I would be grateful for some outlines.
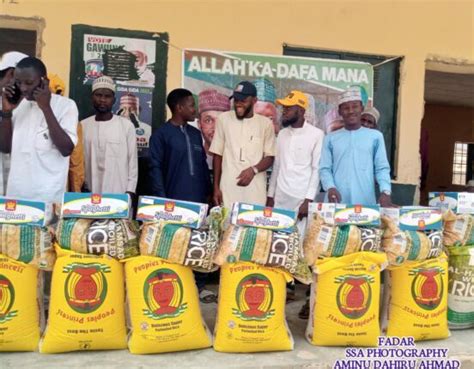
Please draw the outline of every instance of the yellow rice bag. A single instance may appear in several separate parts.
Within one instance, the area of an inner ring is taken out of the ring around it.
[[[474,214],[455,214],[450,210],[443,214],[444,229],[443,233],[444,239],[444,244],[448,246],[457,246],[474,245]]]
[[[0,253],[18,261],[33,265],[43,270],[52,270],[56,257],[53,246],[52,237],[53,239],[52,229],[49,227],[42,227],[26,225],[0,224]]]
[[[214,350],[221,352],[255,352],[293,350],[293,339],[285,318],[286,283],[292,280],[289,274],[278,269],[265,267],[247,262],[239,262],[234,264],[225,264],[221,269],[221,274],[217,317],[214,335]]]
[[[447,338],[449,334],[447,317],[448,283],[448,263],[446,255],[442,253],[440,257],[419,262],[408,262],[400,266],[392,266],[388,268],[385,281],[383,329],[388,336],[411,336],[417,341]]]
[[[41,353],[55,353],[75,351],[123,349],[127,347],[124,301],[124,286],[123,267],[120,262],[106,255],[101,256],[80,254],[62,250],[57,247],[58,258],[54,267],[51,286],[51,294],[48,325],[40,343],[39,349]]]
[[[318,260],[315,265],[315,281],[312,285],[312,291],[310,303],[310,318],[307,325],[306,336],[310,343],[319,346],[376,346],[378,337],[380,333],[379,320],[380,292],[380,272],[386,265],[386,257],[384,253],[362,252],[335,258],[327,258]]]
[[[40,306],[42,305],[39,278],[39,272],[35,267],[21,263],[5,256],[0,255],[0,351],[36,351],[40,337]]]
[[[131,325],[131,333],[128,344],[130,352],[134,354],[144,354],[170,352],[206,348],[212,346],[210,333],[201,316],[197,289],[191,268],[176,264],[172,264],[161,258],[143,256],[127,260],[125,267],[127,290],[127,296]]]
[[[420,261],[433,258],[440,256],[443,250],[443,236],[442,231],[431,231],[427,232],[417,231],[401,231],[393,220],[384,216],[382,219],[384,230],[382,241],[382,249],[387,255],[389,264],[394,266],[403,264],[408,261]]]

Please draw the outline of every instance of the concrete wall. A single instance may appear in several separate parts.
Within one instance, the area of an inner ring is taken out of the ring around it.
[[[420,126],[423,114],[423,103],[425,60],[430,53],[450,58],[474,60],[473,33],[474,6],[472,2],[447,1],[443,2],[423,1],[402,2],[370,1],[269,1],[265,0],[255,1],[205,1],[193,0],[171,1],[133,1],[107,0],[95,1],[59,0],[55,1],[35,0],[15,0],[18,4],[11,4],[6,0],[0,4],[0,14],[25,17],[39,16],[45,19],[43,58],[49,69],[67,78],[69,73],[71,25],[80,23],[97,26],[150,31],[165,31],[169,33],[171,43],[181,48],[203,48],[274,54],[282,54],[282,43],[301,45],[312,47],[373,54],[405,56],[401,73],[397,162],[398,183],[418,184],[420,172],[419,149]],[[168,68],[168,90],[181,84],[181,51],[170,46]]]

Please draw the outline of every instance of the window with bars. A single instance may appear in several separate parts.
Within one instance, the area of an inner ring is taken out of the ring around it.
[[[458,185],[465,185],[466,181],[467,167],[468,147],[468,143],[456,142],[455,143],[453,161],[453,170],[452,183]]]

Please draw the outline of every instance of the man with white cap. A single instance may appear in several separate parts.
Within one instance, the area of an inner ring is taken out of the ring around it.
[[[379,203],[382,207],[392,207],[391,196],[390,168],[387,158],[383,136],[379,131],[363,127],[361,121],[361,115],[363,111],[362,95],[359,87],[355,86],[342,93],[339,98],[338,111],[344,122],[344,128],[325,136],[320,165],[320,176],[323,187],[327,192],[329,202],[340,202],[348,204],[375,205],[377,202],[375,192],[375,180],[378,184],[380,189]]]
[[[82,121],[84,142],[85,186],[88,191],[99,193],[128,193],[133,196],[136,190],[138,174],[137,144],[134,126],[130,120],[113,114],[112,109],[115,99],[115,92],[116,88],[113,79],[107,76],[101,76],[94,81],[92,87],[92,103],[97,114]]]
[[[366,107],[361,116],[361,120],[362,126],[368,128],[373,129],[377,129],[378,122],[380,118],[380,114],[378,110],[374,107]]]
[[[1,59],[0,64],[0,90],[7,86],[12,84],[14,79],[14,71],[16,66],[20,60],[24,59],[27,55],[20,52],[12,51],[4,54]],[[0,153],[0,195],[4,195],[6,191],[7,180],[10,167],[10,155],[6,153]],[[0,98],[0,112],[2,107],[2,102]]]
[[[2,121],[0,125],[0,149],[4,152],[11,152],[11,166],[6,193],[8,197],[50,202],[60,202],[65,191],[69,164],[69,158],[77,141],[77,132],[78,112],[76,104],[70,99],[50,92],[46,67],[42,61],[34,57],[27,57],[19,61],[15,69],[15,86],[6,86],[2,94]],[[19,100],[14,98],[19,91]]]

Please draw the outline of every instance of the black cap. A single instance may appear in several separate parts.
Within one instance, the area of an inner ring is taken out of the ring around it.
[[[229,99],[235,98],[237,100],[242,100],[250,96],[255,97],[257,96],[257,91],[255,85],[248,81],[242,81],[236,86],[234,90],[233,95],[230,96]]]

